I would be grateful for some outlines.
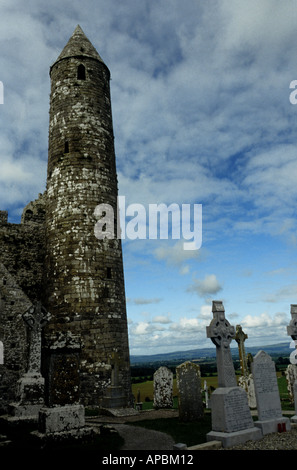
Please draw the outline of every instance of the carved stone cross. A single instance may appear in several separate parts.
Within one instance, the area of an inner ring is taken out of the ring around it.
[[[235,387],[237,385],[234,367],[230,349],[230,344],[235,335],[235,330],[225,317],[225,310],[222,301],[213,301],[212,304],[213,319],[208,327],[206,327],[207,335],[216,346],[217,365],[218,375],[218,387]]]
[[[293,340],[297,340],[297,305],[295,304],[291,304],[291,320],[288,326],[287,327],[287,331],[288,335],[292,337]]]
[[[248,335],[243,332],[241,325],[237,325],[236,328],[236,334],[235,339],[238,344],[239,355],[242,374],[244,376],[248,376],[249,372],[245,350],[244,342],[248,337]]]
[[[49,321],[50,315],[41,304],[42,303],[38,302],[32,306],[24,313],[22,317],[29,329],[30,336],[29,339],[29,350],[28,369],[27,373],[32,374],[40,374],[41,362],[41,333],[42,329],[46,324]]]
[[[287,334],[291,337],[293,341],[291,345],[296,349],[291,353],[290,358],[290,363],[296,365],[297,363],[296,357],[297,353],[297,305],[295,304],[291,304],[291,320],[288,326],[287,327]]]

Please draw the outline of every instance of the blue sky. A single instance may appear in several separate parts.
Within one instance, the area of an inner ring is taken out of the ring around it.
[[[297,183],[297,106],[290,103],[290,82],[297,79],[297,6],[295,0],[216,0],[108,0],[86,0],[83,4],[78,1],[0,0],[0,79],[4,85],[4,104],[0,105],[1,132],[0,147],[0,209],[9,211],[9,221],[18,224],[23,207],[45,189],[47,154],[49,96],[49,69],[79,23],[111,71],[112,104],[119,185],[119,194],[125,196],[127,204],[203,204],[202,248],[186,252],[180,240],[124,240],[123,246],[130,348],[132,354],[149,354],[202,347],[213,345],[206,337],[206,327],[212,319],[211,300],[223,300],[229,323],[241,324],[248,337],[245,347],[288,341],[286,327],[290,320],[290,304],[297,303],[296,213]]]

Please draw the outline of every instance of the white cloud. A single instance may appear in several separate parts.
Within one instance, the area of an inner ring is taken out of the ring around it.
[[[199,318],[204,319],[210,322],[212,319],[212,306],[210,305],[202,305],[200,311]]]
[[[167,324],[171,323],[170,315],[169,314],[167,315],[158,315],[154,317],[153,316],[152,322],[155,323]]]
[[[189,260],[198,259],[201,255],[201,250],[184,250],[183,245],[183,240],[180,240],[173,245],[166,243],[161,243],[154,251],[155,257],[159,260],[163,260],[171,266],[177,266],[181,268],[181,273],[185,275],[188,271],[188,266],[183,266],[183,264]]]
[[[222,286],[221,285],[214,274],[209,274],[211,275],[206,275],[204,279],[202,280],[195,279],[193,284],[187,288],[188,293],[189,292],[194,292],[203,297],[205,296],[217,294],[218,292],[222,290]]]
[[[276,341],[277,338],[280,341],[290,341],[290,339],[287,335],[287,326],[290,320],[289,315],[283,312],[277,312],[273,314],[266,312],[264,312],[259,315],[251,316],[253,315],[246,315],[240,322],[240,323],[244,330],[248,335],[250,341],[266,344],[269,342],[273,345]]]
[[[142,305],[153,304],[161,302],[163,300],[160,298],[146,298],[148,299],[142,298],[136,298],[131,301],[136,305]]]
[[[295,283],[294,284],[286,285],[269,294],[264,297],[265,301],[271,303],[279,302],[280,300],[284,300],[288,302],[288,305],[293,302],[297,295],[297,287]]]

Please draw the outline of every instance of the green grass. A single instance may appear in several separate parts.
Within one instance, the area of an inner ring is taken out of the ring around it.
[[[205,413],[204,417],[201,420],[197,421],[183,423],[177,418],[163,418],[151,420],[145,420],[134,423],[127,423],[143,427],[147,429],[163,432],[171,436],[176,443],[185,443],[188,447],[191,446],[203,443],[206,441],[206,435],[211,429],[211,417],[210,413]]]
[[[287,382],[286,377],[281,375],[282,374],[278,374],[278,383],[281,401],[282,410],[286,411],[287,410],[294,410],[294,404],[290,402],[287,386]]]
[[[176,443],[179,442],[187,444],[187,447],[206,442],[206,435],[211,429],[211,414],[209,410],[205,410],[204,416],[201,421],[197,421],[184,423],[179,420],[179,418],[164,418],[140,421],[133,424],[139,426],[170,434]],[[153,409],[153,381],[147,381],[147,382],[135,384],[132,387],[132,391],[137,398],[137,391],[140,390],[140,396],[143,403],[143,410]],[[295,409],[289,400],[286,378],[280,374],[278,374],[278,383],[282,407],[283,411]],[[215,376],[202,378],[201,383],[204,384],[204,380],[206,379],[208,387],[217,388],[217,377]],[[175,396],[174,403],[174,408],[178,409],[177,399]],[[175,384],[174,393],[177,394],[176,383]],[[147,397],[151,401],[145,401],[145,397]],[[255,415],[253,419],[258,419]]]

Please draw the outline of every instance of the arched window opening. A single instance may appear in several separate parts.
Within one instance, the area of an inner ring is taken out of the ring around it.
[[[69,142],[67,141],[65,141],[64,152],[65,153],[69,153]]]
[[[84,80],[86,79],[86,75],[85,68],[83,64],[81,64],[78,66],[77,73],[77,79],[80,80]]]

